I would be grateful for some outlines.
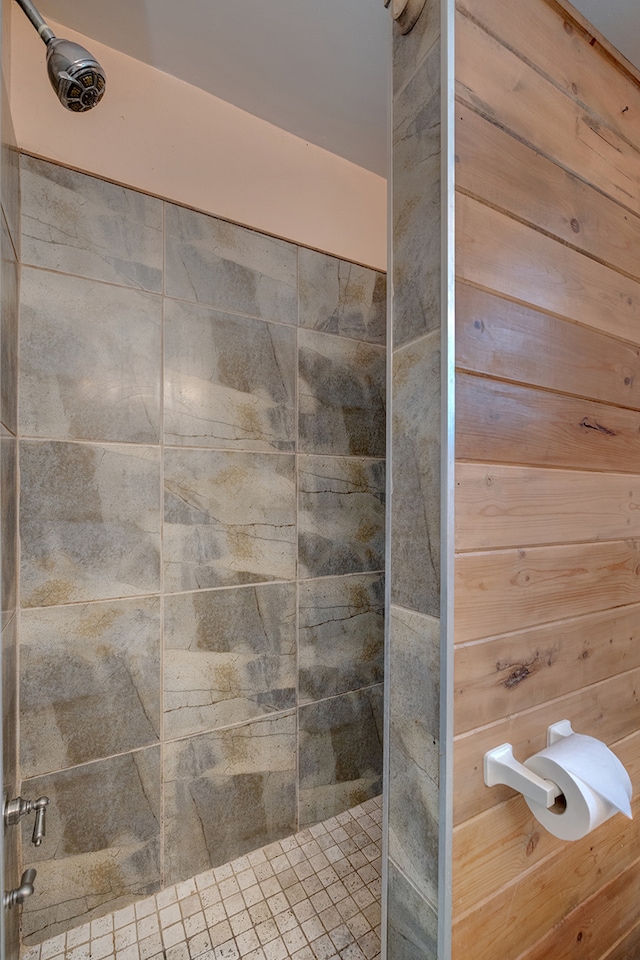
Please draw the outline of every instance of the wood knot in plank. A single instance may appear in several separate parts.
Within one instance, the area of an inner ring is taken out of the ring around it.
[[[608,428],[589,417],[585,417],[581,422],[580,427],[602,433],[608,436],[616,436],[615,431]]]
[[[540,834],[536,831],[531,834],[528,840],[526,848],[526,856],[531,856],[538,844],[540,839]]]
[[[504,682],[505,688],[510,689],[516,686],[530,676],[531,672],[528,664],[521,664],[514,670]]]

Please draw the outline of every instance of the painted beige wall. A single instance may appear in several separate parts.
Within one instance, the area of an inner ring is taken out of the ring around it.
[[[293,135],[199,89],[52,22],[53,30],[88,47],[104,66],[108,77],[108,94],[95,111],[79,117],[60,107],[46,77],[45,48],[26,18],[14,7],[12,11],[11,104],[19,148],[28,152],[332,254],[381,269],[386,269],[386,180]]]

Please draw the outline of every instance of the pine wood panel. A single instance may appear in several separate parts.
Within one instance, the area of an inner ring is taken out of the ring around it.
[[[640,471],[640,413],[591,401],[463,374],[457,377],[457,413],[456,450],[458,459],[565,468],[578,467],[583,470],[606,471],[638,475]]]
[[[640,667],[640,606],[635,604],[595,614],[555,622],[530,629],[457,646],[455,652],[455,733],[462,733],[560,697],[628,670]]]
[[[640,214],[640,183],[638,177],[639,153],[625,140],[590,114],[468,18],[459,14],[456,19],[456,94],[460,100],[496,122],[562,165],[634,211]]]
[[[456,270],[459,278],[484,288],[638,345],[640,341],[640,284],[608,267],[465,195],[458,194],[456,204],[457,237],[456,256]]]
[[[504,886],[516,879],[520,873],[534,869],[549,856],[561,853],[569,845],[553,836],[539,824],[521,797],[516,795],[510,799],[457,826],[453,835],[453,856],[456,867],[453,878],[453,898],[455,914],[461,915],[481,901],[496,894]],[[640,788],[640,732],[613,745],[613,750],[627,769],[634,785],[634,795]],[[617,818],[618,828],[624,828],[624,819]],[[599,835],[599,831],[592,835],[595,840]]]
[[[536,69],[548,77],[579,105],[586,105],[622,137],[638,148],[640,144],[640,89],[622,70],[612,69],[611,61],[601,55],[595,55],[590,43],[591,35],[586,35],[578,25],[546,3],[537,3],[532,7],[530,0],[511,0],[507,3],[497,3],[493,0],[461,0],[457,5],[461,12],[471,16],[510,49],[533,62]]]
[[[522,760],[546,746],[546,726],[565,718],[571,719],[575,731],[587,733],[610,744],[632,735],[638,729],[638,709],[640,702],[640,672],[636,669],[576,691],[554,701],[545,703],[525,712],[512,715],[487,726],[456,737],[454,748],[454,781],[456,785],[454,800],[454,819],[457,824],[503,802],[515,793],[507,786],[485,787],[483,771],[483,758],[487,751],[505,742],[512,742],[514,755]]]
[[[456,183],[458,188],[501,208],[578,248],[637,278],[640,274],[640,259],[638,255],[638,238],[640,234],[640,219],[560,167],[463,105],[458,103],[456,129]]]
[[[541,827],[521,797],[514,796],[507,800],[456,826],[453,833],[453,860],[455,867],[452,886],[454,917],[459,918],[487,898],[494,896],[504,887],[557,851],[563,843]]]
[[[566,845],[546,834],[512,790],[484,787],[482,766],[485,750],[508,740],[516,755],[522,759],[544,746],[547,724],[567,715],[578,730],[612,743],[640,789],[640,518],[636,521],[640,485],[640,89],[591,46],[580,28],[566,23],[554,0],[459,0],[456,43],[457,97],[457,351],[456,406],[457,452],[456,547],[456,610],[454,794],[454,960],[537,960],[578,956],[601,960],[617,939],[611,960],[623,960],[624,936],[636,926],[631,897],[617,901],[612,924],[607,919],[608,898],[624,888],[618,875],[626,869],[637,897],[638,826],[618,816],[583,841]],[[637,940],[629,933],[630,960]]]
[[[608,951],[611,943],[623,935],[638,918],[638,891],[640,884],[640,858],[575,909],[530,950],[521,955],[520,960],[573,960],[578,956],[583,960],[600,960],[605,956],[612,957]],[[620,946],[617,955],[622,960],[637,960],[640,938],[637,927],[633,938]]]
[[[632,604],[640,601],[640,540],[582,544],[570,544],[462,554],[456,558],[455,598],[456,643],[480,639],[545,623]]]
[[[624,474],[606,474],[487,463],[459,462],[456,468],[456,550],[463,551],[540,545],[561,542],[582,542],[640,537],[640,477]]]
[[[635,409],[640,409],[640,348],[622,341],[458,282],[456,290],[456,363],[459,369],[590,398]],[[638,226],[638,259],[640,263],[640,220]],[[549,344],[553,344],[553,363],[549,357]]]
[[[603,955],[602,960],[636,960],[640,955],[640,921],[630,933],[625,936],[607,952]],[[638,919],[637,908],[635,914],[630,919],[631,924]]]
[[[551,856],[503,887],[493,896],[480,902],[477,908],[462,916],[453,927],[453,957],[457,960],[467,957],[476,960],[513,960],[541,941],[541,932],[551,931],[579,904],[585,901],[608,883],[618,877],[635,861],[638,852],[635,837],[637,830],[634,823],[618,814],[590,835],[587,856],[583,842],[566,843],[556,856]],[[558,960],[552,934],[545,945],[548,952],[539,956]],[[640,815],[640,800],[636,799],[633,808],[634,816]]]

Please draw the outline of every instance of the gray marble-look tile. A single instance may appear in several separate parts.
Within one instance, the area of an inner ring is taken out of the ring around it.
[[[23,611],[21,619],[20,653],[21,770],[23,776],[32,777],[158,742],[160,729],[160,657],[161,623],[159,597],[132,600],[108,601]]]
[[[156,443],[160,441],[160,421],[162,302],[160,297],[139,291],[36,269],[23,268],[21,288],[20,358],[21,368],[20,399],[20,427],[22,435],[62,439]]]
[[[390,714],[389,759],[389,854],[423,896],[432,903],[438,903],[439,787],[439,741],[440,681],[439,672],[440,620],[392,606],[390,617],[389,644],[390,676],[388,709]]]
[[[2,100],[0,113],[2,132],[2,150],[0,160],[0,193],[1,205],[15,250],[19,258],[20,250],[20,154],[17,148],[15,132],[6,83],[2,82]],[[10,33],[10,24],[7,18],[7,7],[3,5],[2,12],[6,22],[2,32],[4,43],[2,63],[7,71],[10,66],[7,61],[11,55],[7,38]]]
[[[301,452],[341,456],[385,457],[385,403],[386,351],[384,347],[357,342],[309,330],[299,330],[299,448]]]
[[[164,541],[165,589],[171,592],[295,578],[295,480],[294,455],[214,451],[167,449],[165,455],[165,526]]]
[[[17,467],[17,442],[14,436],[3,432],[0,436],[0,538],[2,545],[0,560],[1,575],[0,580],[2,621],[3,625],[15,612],[17,600],[18,551],[17,547],[18,525],[17,486],[18,482]]]
[[[5,624],[3,617],[2,646],[2,781],[4,794],[7,799],[19,796],[18,768],[17,667],[17,641],[16,616],[14,615]],[[21,868],[21,840],[19,831],[14,828],[5,829],[3,847],[3,867],[2,872],[5,891],[20,886]],[[5,911],[4,922],[4,956],[9,960],[19,957],[19,921],[12,914],[20,915],[21,911],[15,910]]]
[[[162,200],[33,157],[21,156],[22,207],[22,263],[160,293],[162,289]]]
[[[383,680],[384,630],[384,578],[376,574],[314,580],[301,583],[299,589],[299,702],[306,702],[334,696],[379,683]]]
[[[296,328],[246,317],[223,313],[191,303],[166,299],[165,304],[165,441],[171,444],[263,451],[295,451]]]
[[[12,797],[17,796],[17,781],[18,725],[17,704],[18,700],[17,651],[17,638],[16,617],[12,616],[3,622],[2,638],[2,745],[3,751],[2,758],[3,790]],[[10,840],[5,846],[5,854],[11,840],[5,835],[5,841]]]
[[[395,95],[402,89],[413,76],[423,60],[434,44],[441,39],[441,12],[435,0],[431,0],[426,5],[416,24],[408,34],[402,34],[399,28],[394,23],[393,36],[393,90]]]
[[[165,720],[164,732],[167,739],[195,734],[256,718],[262,715],[295,707],[296,683],[296,621],[295,584],[264,584],[256,587],[245,587],[167,596],[165,602],[164,700]]]
[[[440,484],[441,404],[440,333],[436,332],[396,352],[393,367],[392,444],[393,496],[391,534],[391,593],[393,602],[438,617],[440,606]]]
[[[77,601],[114,598],[159,592],[160,583],[160,461],[158,448],[129,445],[105,445],[27,440],[20,443],[21,604],[25,607],[45,606]]]
[[[438,917],[433,905],[423,899],[393,862],[389,862],[388,893],[387,960],[438,960]]]
[[[378,344],[384,344],[386,339],[386,277],[383,273],[306,248],[299,248],[299,324],[304,327]]]
[[[295,824],[296,723],[294,714],[266,719],[168,744],[165,748],[165,883],[172,883],[188,878],[294,832]]]
[[[299,520],[298,533],[299,577],[308,578],[380,570],[384,568],[384,530],[385,466],[383,461],[304,456],[298,458],[299,474]]]
[[[0,332],[0,419],[3,425],[13,433],[17,433],[18,340],[19,287],[18,274],[18,266],[13,245],[4,218],[0,212],[2,232],[0,242],[1,265],[0,286],[1,321]]]
[[[5,77],[10,71],[10,6],[2,4],[2,62],[0,115],[2,128],[0,162],[0,217],[2,221],[0,294],[1,304],[0,355],[0,429],[4,437],[5,427],[15,434],[17,423],[17,331],[18,309],[18,270],[16,254],[20,250],[19,233],[20,189],[18,155]],[[6,493],[4,486],[6,481],[4,474],[0,480],[2,487],[2,518],[0,528],[3,576],[13,567],[11,594],[8,598],[3,584],[2,646],[3,785],[10,797],[18,796],[17,771],[17,721],[16,708],[17,688],[16,665],[16,618],[6,611],[7,602],[13,611],[15,604],[15,563],[16,503],[14,491],[9,528],[9,544],[5,525]],[[19,886],[21,862],[18,830],[4,836],[2,873],[5,890]],[[2,943],[4,956],[9,960],[20,957],[20,909],[4,912],[2,923]],[[5,554],[8,550],[13,559],[8,564]]]
[[[155,892],[160,888],[160,747],[158,746],[22,782],[23,796],[48,796],[51,801],[47,811],[47,837],[39,848],[30,845],[31,823],[23,825],[23,849],[29,849],[29,863],[37,867],[38,875],[35,890],[23,915],[23,934],[26,945],[38,943]]]
[[[382,684],[369,688],[299,707],[299,822],[300,828],[331,817],[380,793],[382,768]]]
[[[440,326],[441,243],[440,146],[440,57],[439,44],[435,44],[410,81],[394,100],[393,143],[393,239],[394,245],[393,268],[393,341],[396,346],[406,343]]]
[[[293,324],[297,323],[297,250],[294,245],[210,216],[171,204],[166,204],[166,268],[165,291],[167,296],[211,305],[218,309]]]

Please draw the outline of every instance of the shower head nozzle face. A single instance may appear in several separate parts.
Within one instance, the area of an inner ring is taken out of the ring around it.
[[[85,112],[93,108],[103,97],[106,87],[106,79],[104,71],[98,62],[80,45],[64,39],[54,38],[47,44],[47,64],[50,81],[63,106],[74,112]]]

